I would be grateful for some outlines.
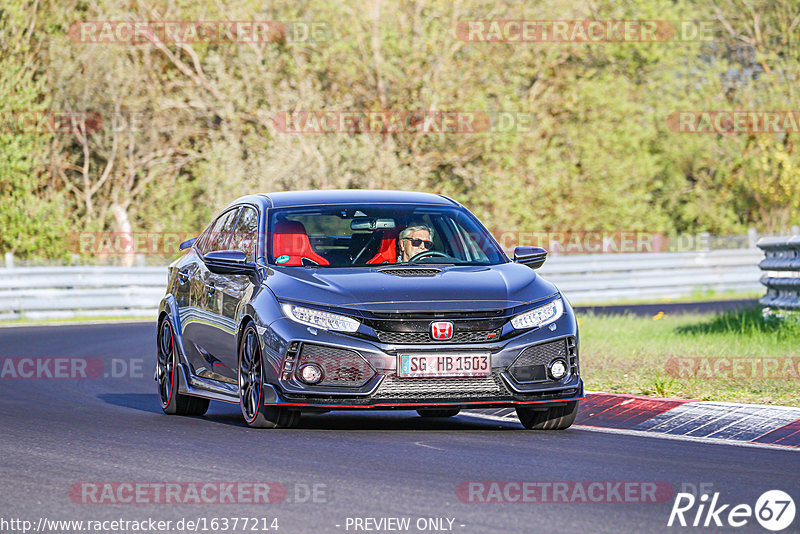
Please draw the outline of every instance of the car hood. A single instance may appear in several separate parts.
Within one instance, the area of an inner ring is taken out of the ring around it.
[[[394,267],[385,265],[373,267],[347,268],[310,268],[275,267],[265,282],[279,299],[375,312],[432,311],[475,311],[504,309],[525,304],[548,297],[558,292],[556,287],[539,276],[530,268],[515,262],[492,266],[447,266],[420,264],[417,268],[434,267],[442,271],[432,276],[400,276],[384,272]]]

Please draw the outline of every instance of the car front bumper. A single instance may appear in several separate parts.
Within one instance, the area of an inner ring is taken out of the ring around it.
[[[491,343],[432,345],[393,345],[317,329],[310,329],[286,319],[275,320],[261,335],[267,362],[267,379],[265,383],[265,404],[295,406],[301,409],[414,409],[430,407],[477,408],[504,407],[539,404],[562,403],[583,398],[583,385],[578,366],[578,332],[574,316],[570,310],[551,326],[520,333]],[[336,385],[312,386],[302,383],[292,375],[287,381],[282,373],[287,352],[291,343],[308,344],[357,352],[369,365],[372,374],[361,383],[345,387]],[[472,352],[490,354],[492,369],[490,376],[461,378],[401,378],[397,376],[397,355],[418,351],[427,353],[432,350],[444,352]],[[568,358],[574,364],[569,375],[560,381],[547,380],[520,382],[508,370],[525,349],[563,341],[569,347],[568,339],[574,342],[574,354]]]

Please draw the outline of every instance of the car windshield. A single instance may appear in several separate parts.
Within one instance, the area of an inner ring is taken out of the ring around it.
[[[431,264],[494,265],[507,261],[496,242],[467,210],[456,207],[386,204],[356,205],[348,204],[320,206],[270,209],[269,234],[267,241],[268,263],[280,266],[335,267],[369,266],[385,264]]]

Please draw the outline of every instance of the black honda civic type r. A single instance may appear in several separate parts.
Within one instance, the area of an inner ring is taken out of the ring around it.
[[[416,410],[422,417],[450,417],[467,408],[514,407],[524,427],[535,429],[565,429],[573,423],[583,391],[578,362],[578,328],[572,309],[555,286],[534,273],[546,259],[544,248],[516,247],[512,262],[478,219],[459,203],[440,195],[397,191],[340,190],[262,194],[243,197],[230,204],[199,236],[181,244],[184,254],[170,265],[167,290],[158,310],[156,379],[162,408],[166,414],[203,415],[211,400],[238,403],[247,424],[261,428],[292,427],[303,413],[321,413],[333,410]]]

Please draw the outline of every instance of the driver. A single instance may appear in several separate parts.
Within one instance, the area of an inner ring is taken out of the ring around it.
[[[433,230],[426,225],[422,224],[415,224],[407,227],[401,231],[398,237],[399,254],[398,255],[398,262],[407,262],[412,258],[418,254],[433,249]]]

